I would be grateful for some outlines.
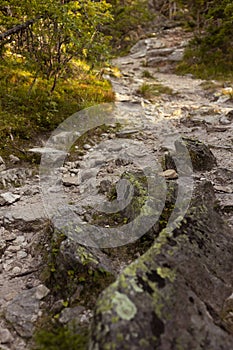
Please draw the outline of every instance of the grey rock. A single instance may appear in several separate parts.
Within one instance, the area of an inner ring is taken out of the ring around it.
[[[100,183],[99,188],[99,192],[102,193],[106,193],[110,191],[112,187],[112,182],[110,180],[106,179],[104,181],[103,179]]]
[[[213,154],[209,147],[203,143],[197,140],[183,138],[184,141],[189,153],[192,162],[193,170],[196,171],[207,171],[212,169],[217,164],[216,159]]]
[[[37,320],[40,307],[40,300],[38,297],[38,286],[33,288],[25,291],[21,293],[15,298],[8,305],[6,309],[5,316],[6,320],[10,322],[15,329],[18,334],[23,337],[28,338],[32,337],[34,330],[35,323]]]
[[[82,306],[78,306],[71,308],[67,308],[63,309],[61,313],[59,318],[59,322],[63,324],[67,324],[71,322],[73,322],[78,323],[80,319],[80,314],[86,309]]]
[[[227,119],[231,121],[233,121],[233,110],[230,110],[226,115]]]
[[[116,136],[120,138],[126,138],[131,135],[136,134],[140,131],[136,129],[130,129],[132,130],[128,129],[130,130],[124,130],[117,132],[116,131]]]
[[[41,284],[42,285],[37,286],[35,289],[35,295],[36,299],[41,300],[49,294],[50,290],[45,286]]]
[[[19,259],[23,259],[27,257],[28,256],[27,252],[22,250],[22,251],[17,252],[17,258]]]
[[[213,189],[210,183],[205,182],[196,188],[194,196],[188,212],[182,223],[172,230],[163,230],[156,239],[152,247],[124,270],[118,277],[115,283],[109,286],[100,296],[97,302],[92,323],[89,350],[105,349],[105,344],[110,344],[115,350],[128,349],[137,350],[142,348],[146,350],[173,350],[175,343],[175,350],[179,348],[196,350],[204,346],[206,350],[232,349],[233,345],[233,338],[229,333],[232,329],[232,324],[229,318],[232,307],[232,298],[228,299],[233,290],[232,269],[233,260],[232,251],[233,247],[231,231],[214,209],[215,198]],[[229,328],[227,333],[222,320],[222,311]],[[224,263],[221,261],[224,255]]]
[[[147,59],[146,63],[148,67],[156,67],[158,63],[164,62],[167,61],[167,57],[158,56],[156,57],[152,57]]]
[[[14,339],[12,335],[8,329],[0,327],[0,344],[5,344],[12,343]]]
[[[233,188],[225,186],[217,185],[214,186],[214,187],[216,191],[222,192],[225,193],[233,193]]]
[[[5,187],[10,184],[22,184],[27,178],[32,176],[32,169],[10,168],[12,169],[7,169],[1,172],[0,175],[0,183]]]
[[[80,182],[84,182],[90,179],[92,179],[96,178],[97,172],[98,174],[98,169],[94,168],[93,168],[92,169],[80,170],[80,172],[79,176]]]
[[[217,103],[225,103],[229,101],[230,101],[231,97],[230,99],[230,96],[228,96],[222,95],[224,96],[220,96],[217,101]]]
[[[71,186],[76,186],[80,185],[81,181],[80,183],[80,178],[77,176],[71,176],[67,175],[63,177],[62,181],[64,186],[70,187]]]
[[[12,208],[4,214],[3,220],[5,227],[18,227],[16,228],[24,231],[28,229],[32,229],[34,230],[44,226],[47,221],[47,215],[44,210],[42,203],[38,202],[39,203],[30,203],[26,205],[23,205],[18,207]]]
[[[171,61],[178,62],[182,60],[183,58],[184,52],[184,48],[181,48],[177,49],[168,56],[168,60]]]
[[[1,238],[3,237],[0,236],[0,254],[2,254],[6,248],[7,245],[6,244],[5,240]]]
[[[0,164],[0,172],[5,170],[6,169],[6,165],[4,164]]]
[[[164,42],[157,37],[153,37],[145,39],[145,42],[147,46],[148,51],[150,50],[164,48],[165,46]]]
[[[224,115],[219,118],[219,123],[223,125],[227,125],[231,124],[231,122],[230,117],[228,120],[228,117]]]
[[[167,56],[174,52],[174,49],[176,48],[157,48],[159,49],[154,49],[147,52],[147,57],[149,58],[153,58],[159,56]]]
[[[77,243],[70,239],[67,239],[61,243],[60,253],[57,258],[58,264],[58,267],[60,264],[62,272],[67,266],[77,270],[78,266],[80,271],[84,271],[90,268],[94,270],[102,269],[109,272],[110,274],[114,273],[112,265],[106,254],[105,254],[98,249],[94,248],[81,246]]]
[[[130,53],[133,54],[141,52],[144,53],[142,52],[146,52],[147,46],[146,40],[144,39],[139,41],[130,49]]]
[[[53,135],[51,139],[53,144],[56,146],[60,144],[61,145],[67,144],[67,145],[74,140],[75,134],[75,132],[63,131],[61,131]],[[77,138],[79,135],[78,133]]]
[[[5,164],[5,162],[1,156],[0,157],[0,165]]]

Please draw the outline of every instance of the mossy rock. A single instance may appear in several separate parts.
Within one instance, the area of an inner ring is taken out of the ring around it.
[[[216,165],[217,164],[216,159],[209,147],[203,143],[197,140],[185,138],[183,138],[185,144],[189,152],[190,157],[192,162],[193,170],[196,171],[208,171],[213,169]]]
[[[232,238],[232,233],[214,209],[215,203],[214,191],[210,183],[204,182],[196,188],[190,207],[180,226],[170,231],[165,229],[161,231],[151,248],[143,255],[126,268],[119,276],[116,281],[101,294],[96,305],[91,331],[91,338],[89,344],[89,349],[110,350],[138,349],[155,350],[190,349],[194,350],[204,348],[210,350],[229,349],[233,347],[233,338],[224,327],[224,323],[221,319],[221,312],[224,301],[232,293],[233,283],[232,273],[233,259],[232,251],[233,247]]]

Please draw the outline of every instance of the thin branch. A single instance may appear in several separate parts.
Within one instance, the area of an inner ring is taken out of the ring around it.
[[[17,25],[3,33],[0,34],[0,41],[3,40],[4,40],[10,36],[15,34],[20,33],[20,32],[25,30],[36,21],[41,18],[43,17],[41,16],[39,16],[34,19],[29,20],[21,24]]]

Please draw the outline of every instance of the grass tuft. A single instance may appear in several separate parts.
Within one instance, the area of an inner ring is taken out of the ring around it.
[[[159,83],[155,83],[151,84],[147,83],[143,83],[139,88],[137,91],[137,93],[144,97],[144,98],[151,99],[154,97],[160,96],[162,94],[166,94],[170,95],[173,94],[173,90],[170,88]]]

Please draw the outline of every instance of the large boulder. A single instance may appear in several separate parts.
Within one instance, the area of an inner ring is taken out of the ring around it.
[[[163,229],[149,250],[126,268],[119,276],[115,282],[102,292],[97,302],[92,324],[89,350],[122,350],[126,349],[135,350],[139,349],[148,350],[173,350],[183,349],[228,350],[233,348],[232,322],[233,262],[233,238],[231,230],[223,221],[216,211],[216,201],[212,185],[208,182],[202,182],[196,189],[188,212],[178,228],[171,231]]]

